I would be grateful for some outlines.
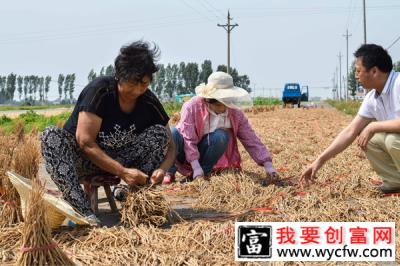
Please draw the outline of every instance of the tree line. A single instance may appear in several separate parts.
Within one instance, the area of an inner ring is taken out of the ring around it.
[[[211,60],[205,60],[199,67],[198,63],[189,62],[189,63],[182,62],[178,64],[159,64],[157,65],[159,69],[153,76],[153,80],[151,84],[151,90],[159,97],[164,100],[171,100],[176,94],[183,94],[194,93],[195,87],[202,83],[207,83],[208,76],[214,71],[213,69]],[[236,68],[231,68],[230,73],[236,86],[243,88],[250,92],[250,78],[246,75],[240,75]],[[114,75],[114,68],[112,64],[106,67],[102,67],[98,75],[92,68],[88,75],[88,81],[90,82],[98,76],[110,75]],[[226,73],[227,69],[226,65],[218,65],[215,71],[222,71]]]
[[[57,82],[58,82],[58,89],[59,99],[61,103],[73,103],[74,101],[73,93],[75,89],[75,80],[76,78],[75,73],[71,73],[73,74],[68,74],[64,76],[63,74],[59,74]]]
[[[22,76],[11,73],[7,76],[0,76],[0,104],[7,103],[11,103],[16,99],[24,105],[33,105],[48,102],[48,94],[50,90],[50,84],[53,78],[49,75],[45,76],[30,75]],[[59,101],[63,103],[74,103],[73,93],[75,89],[75,73],[64,75],[59,73],[58,80]]]
[[[51,76],[40,76],[32,75],[22,76],[11,73],[7,76],[0,76],[0,103],[12,102],[17,91],[19,101],[30,102],[38,101],[42,102],[47,100],[47,96],[50,88]]]

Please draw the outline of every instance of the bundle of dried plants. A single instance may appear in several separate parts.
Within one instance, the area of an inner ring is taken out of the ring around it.
[[[16,173],[24,177],[32,180],[37,177],[38,173],[41,156],[40,151],[40,145],[39,141],[37,137],[32,135],[29,135],[25,137],[24,145],[18,145],[14,153],[14,158],[12,163],[12,167]]]
[[[17,250],[21,245],[21,242],[20,244],[22,234],[21,232],[22,228],[22,224],[20,224],[15,226],[9,227],[1,228],[0,233],[0,262],[5,262],[3,263],[14,261],[16,256]]]
[[[17,260],[17,265],[75,265],[58,246],[58,244],[54,242],[51,236],[51,231],[48,222],[48,216],[43,198],[44,188],[37,179],[33,180],[32,189],[26,208],[25,222],[24,222],[22,230],[22,246],[20,250],[21,252]]]
[[[125,203],[123,205],[121,222],[126,226],[134,227],[142,224],[160,226],[167,222],[167,218],[171,211],[170,207],[168,203],[160,191],[157,191],[151,188],[131,188]]]

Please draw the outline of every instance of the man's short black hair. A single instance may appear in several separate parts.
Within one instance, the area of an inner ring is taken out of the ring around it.
[[[368,70],[376,66],[379,70],[385,73],[389,73],[393,69],[393,65],[392,60],[390,56],[386,50],[382,47],[378,45],[374,44],[364,44],[359,47],[354,54],[355,58],[361,58],[362,65]]]
[[[152,49],[148,42],[141,41],[137,41],[122,47],[119,54],[115,60],[115,78],[120,81],[129,81],[133,82],[138,83],[142,82],[143,78],[147,75],[152,81],[152,74],[158,71],[158,68],[155,63],[158,59],[159,55],[159,51],[158,47],[154,43]]]

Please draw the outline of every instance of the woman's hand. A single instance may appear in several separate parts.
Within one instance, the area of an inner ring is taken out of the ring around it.
[[[159,168],[155,170],[154,170],[150,179],[151,183],[154,184],[158,184],[162,182],[164,177],[166,173],[163,169]]]
[[[123,172],[120,176],[129,186],[138,185],[145,185],[148,177],[148,175],[137,169],[133,168],[124,168]]]
[[[272,184],[279,186],[281,186],[283,185],[281,181],[278,173],[276,172],[267,172],[266,177],[266,178],[262,180],[261,185],[264,186],[268,186]]]

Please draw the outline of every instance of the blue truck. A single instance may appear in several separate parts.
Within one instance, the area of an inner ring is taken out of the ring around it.
[[[286,84],[285,84],[282,96],[283,107],[286,107],[286,104],[290,104],[295,105],[296,103],[299,108],[301,105],[301,101],[308,101],[309,92],[308,90],[308,86],[304,86],[300,89],[300,84],[296,83],[288,83]]]

